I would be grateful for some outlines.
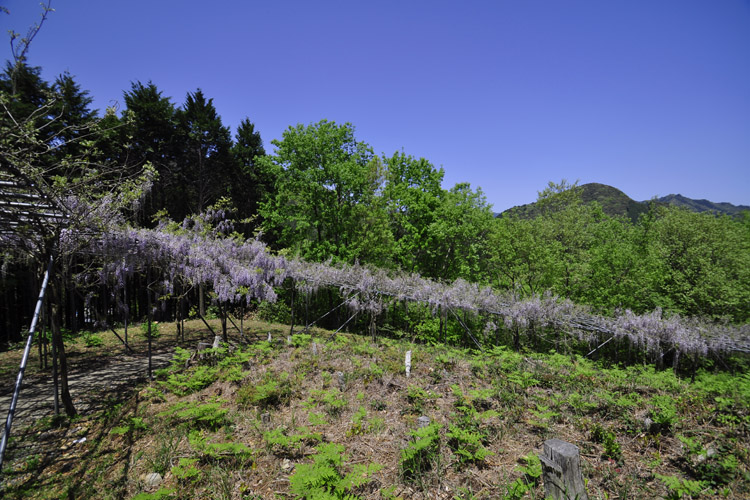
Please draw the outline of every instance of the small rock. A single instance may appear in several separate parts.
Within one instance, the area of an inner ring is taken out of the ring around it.
[[[430,418],[426,416],[420,416],[417,420],[418,428],[424,428],[430,425]]]
[[[282,462],[281,467],[284,472],[288,472],[292,470],[294,466],[288,458],[285,458]]]
[[[148,474],[141,476],[141,478],[147,487],[152,488],[158,487],[161,483],[163,479],[159,473],[153,472]]]

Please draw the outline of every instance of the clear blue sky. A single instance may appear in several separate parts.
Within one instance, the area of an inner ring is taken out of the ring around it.
[[[533,201],[550,180],[610,183],[638,201],[672,193],[750,206],[750,0],[654,0],[336,1],[297,1],[53,0],[54,11],[31,47],[29,62],[40,67],[48,80],[67,69],[92,96],[98,109],[121,100],[131,81],[152,81],[178,105],[188,92],[200,87],[213,100],[225,124],[234,128],[245,116],[255,123],[267,147],[289,126],[325,119],[354,124],[358,139],[369,143],[377,153],[403,150],[445,168],[445,188],[462,181],[481,188],[496,211]],[[0,14],[0,29],[24,32],[39,16],[39,0],[0,0],[12,15]]]

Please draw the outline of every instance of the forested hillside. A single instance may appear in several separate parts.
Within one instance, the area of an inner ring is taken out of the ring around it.
[[[466,280],[525,297],[548,292],[605,313],[628,309],[640,314],[659,308],[664,312],[741,323],[750,317],[750,217],[733,218],[657,204],[642,209],[633,206],[619,190],[600,185],[574,186],[552,183],[541,191],[532,213],[512,212],[496,219],[481,189],[464,183],[443,189],[443,171],[426,160],[405,153],[379,154],[356,134],[355,126],[328,121],[290,126],[268,154],[253,123],[246,118],[232,136],[209,98],[199,89],[188,93],[180,105],[162,93],[154,82],[134,82],[123,94],[125,107],[120,113],[107,109],[102,116],[90,108],[91,98],[68,73],[51,82],[42,80],[40,67],[8,64],[0,82],[4,105],[3,130],[12,130],[12,120],[27,120],[44,129],[41,139],[49,149],[36,160],[50,165],[48,177],[61,186],[71,181],[57,174],[54,166],[85,156],[88,163],[113,165],[107,176],[130,178],[146,166],[154,172],[151,188],[137,209],[122,213],[134,226],[155,227],[158,222],[186,220],[213,207],[235,221],[234,229],[245,237],[258,236],[277,251],[312,261],[355,262],[380,268],[412,272],[440,281]],[[15,341],[30,317],[30,301],[37,286],[24,277],[39,274],[5,248],[1,288],[5,342]],[[84,294],[70,290],[62,322],[73,330],[82,326]],[[145,310],[145,299],[133,288],[128,309],[134,313]],[[593,190],[607,195],[605,203],[591,202]],[[86,175],[72,167],[64,175]],[[85,141],[74,132],[86,129]]]

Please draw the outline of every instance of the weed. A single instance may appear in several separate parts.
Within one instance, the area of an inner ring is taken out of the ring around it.
[[[291,336],[291,344],[295,347],[301,348],[302,347],[307,347],[312,341],[312,335],[304,333],[296,333]]]
[[[528,423],[537,429],[545,431],[549,429],[550,420],[554,418],[559,417],[559,413],[549,408],[548,406],[537,403],[535,408],[529,408],[530,417],[527,420]]]
[[[705,447],[696,439],[681,435],[677,438],[683,443],[684,455],[685,460],[695,477],[706,484],[716,487],[729,483],[733,479],[737,473],[739,464],[737,457],[732,454],[727,452],[720,447]]]
[[[241,387],[237,393],[237,403],[241,406],[257,405],[262,408],[275,407],[288,402],[291,397],[292,393],[291,383],[287,372],[282,372],[278,377],[274,374],[270,372],[266,372],[262,383],[255,385],[249,384]]]
[[[153,340],[160,337],[159,322],[151,322],[150,336]],[[148,339],[149,333],[149,322],[145,322],[140,324],[141,331],[144,338]]]
[[[382,411],[386,409],[387,409],[387,403],[384,401],[380,399],[373,399],[370,404],[371,408],[376,411]]]
[[[599,423],[595,423],[591,430],[591,438],[594,442],[603,444],[604,449],[603,456],[606,458],[610,458],[616,461],[620,461],[622,457],[622,451],[621,446],[617,441],[615,433],[602,427]]]
[[[218,368],[204,365],[199,365],[184,372],[169,374],[166,380],[159,383],[165,388],[176,395],[182,396],[196,392],[210,385],[217,380]]]
[[[299,455],[304,445],[312,445],[322,440],[322,434],[310,431],[305,427],[298,427],[294,433],[289,433],[286,429],[278,428],[264,433],[263,437],[270,452],[279,455],[285,455],[294,456]]]
[[[321,413],[311,412],[308,415],[308,420],[311,426],[321,426],[328,425],[329,422],[327,421],[325,416]]]
[[[365,434],[369,432],[369,427],[368,423],[366,419],[367,412],[364,406],[360,406],[357,412],[353,415],[352,420],[352,425],[347,433],[347,436],[351,436]]]
[[[156,472],[163,475],[171,468],[171,461],[177,451],[182,437],[170,434],[167,435],[159,435],[157,438],[157,444],[152,454],[146,457],[146,461],[152,471]]]
[[[337,388],[333,388],[326,391],[317,390],[313,391],[313,395],[317,400],[317,401],[323,405],[326,412],[331,416],[339,416],[347,406],[347,401],[343,397]]]
[[[200,470],[195,466],[199,459],[185,458],[184,457],[179,459],[178,465],[171,467],[171,473],[181,481],[187,481],[191,483],[197,482],[201,475]]]
[[[401,458],[399,464],[402,476],[406,481],[417,481],[421,482],[423,474],[431,469],[438,459],[440,451],[440,433],[441,426],[435,422],[425,427],[411,432],[412,440],[401,452]]]
[[[666,500],[676,500],[684,498],[697,498],[704,488],[699,481],[681,479],[673,476],[668,476],[659,474],[655,474],[656,478],[663,482],[669,491]]]
[[[246,461],[251,459],[253,455],[253,450],[241,443],[227,442],[213,443],[209,443],[203,432],[198,430],[190,431],[189,440],[191,446],[196,452],[200,454],[203,460],[237,459],[242,461]]]
[[[289,478],[291,492],[299,499],[341,499],[354,500],[358,498],[354,493],[355,489],[369,483],[373,474],[383,467],[378,464],[359,464],[352,466],[347,473],[345,463],[349,457],[343,454],[344,446],[333,443],[319,445],[312,464],[302,464],[298,465],[294,474]]]
[[[104,342],[102,338],[95,334],[87,331],[82,333],[83,337],[86,347],[90,348],[102,346]]]
[[[192,427],[211,429],[215,430],[229,423],[227,416],[228,410],[221,408],[222,401],[214,401],[202,404],[198,402],[181,402],[174,405],[167,410],[158,414],[160,416],[164,416],[171,417],[179,421],[185,422]]]
[[[484,436],[475,430],[467,429],[454,425],[450,425],[449,430],[446,435],[448,439],[448,445],[458,458],[460,466],[470,463],[479,464],[483,462],[486,457],[495,454],[483,447]]]
[[[650,416],[661,431],[669,431],[673,427],[677,420],[677,410],[673,399],[667,395],[656,395],[651,400],[652,410],[651,408]]]
[[[426,402],[431,398],[431,394],[419,387],[411,384],[407,389],[407,400],[411,406],[412,413],[420,414],[424,412]]]
[[[161,488],[155,492],[151,493],[140,493],[134,496],[131,500],[165,500],[174,498],[173,495],[175,492],[175,490],[170,488]]]
[[[142,418],[138,417],[130,417],[128,421],[128,425],[115,427],[110,431],[110,434],[117,435],[121,435],[132,432],[140,430],[145,430],[149,427],[145,423]]]
[[[535,454],[531,453],[520,459],[526,464],[517,466],[517,470],[523,474],[522,477],[518,478],[506,487],[506,491],[502,497],[503,500],[519,500],[538,485],[542,475],[542,469],[540,460]]]

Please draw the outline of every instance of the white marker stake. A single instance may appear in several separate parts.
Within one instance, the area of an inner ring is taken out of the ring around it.
[[[410,350],[406,352],[405,357],[405,363],[406,377],[408,378],[410,377],[411,365],[411,359],[412,351]]]

